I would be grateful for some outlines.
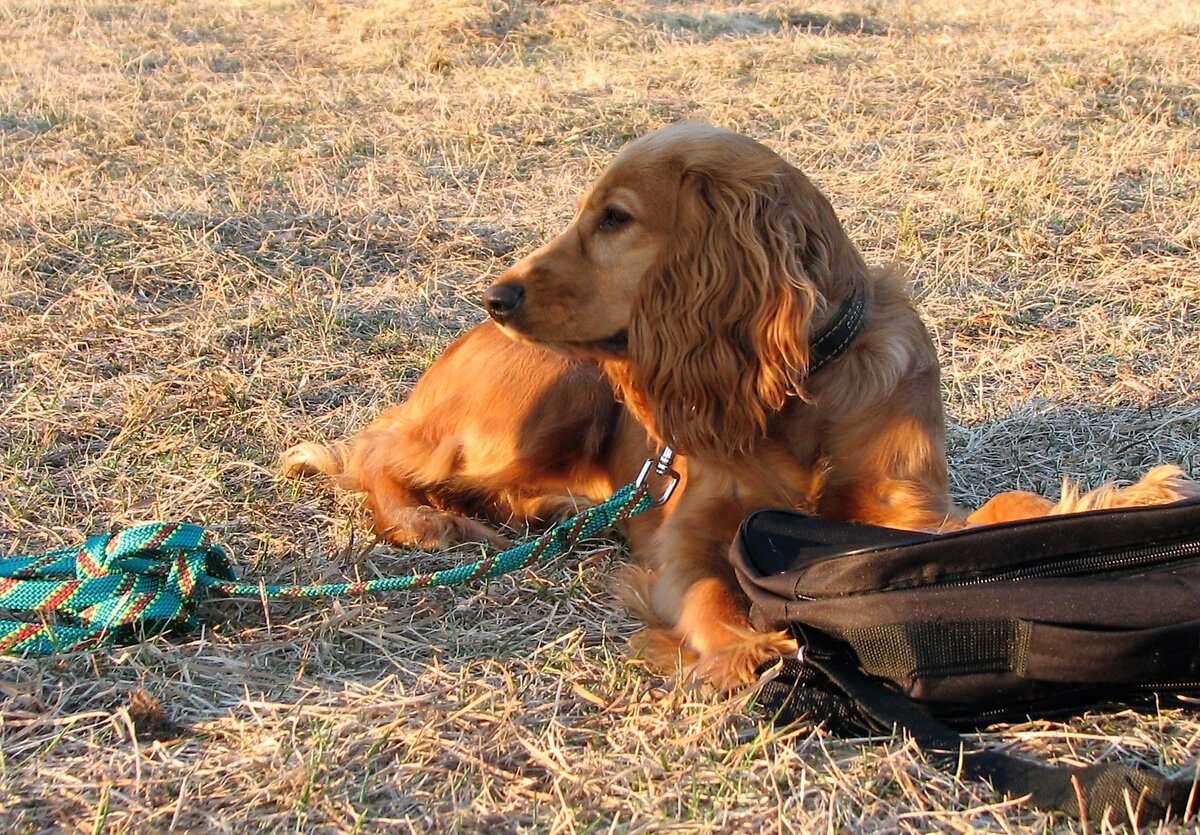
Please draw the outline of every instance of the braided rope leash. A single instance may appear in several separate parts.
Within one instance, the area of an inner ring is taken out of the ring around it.
[[[655,499],[645,482],[654,460],[648,461],[637,481],[618,490],[611,498],[560,523],[533,540],[475,562],[440,571],[350,583],[315,585],[265,585],[238,581],[226,550],[206,528],[183,523],[157,522],[129,528],[115,534],[90,537],[82,546],[53,550],[43,555],[0,559],[0,609],[33,613],[39,620],[22,621],[0,620],[0,653],[42,656],[128,639],[139,625],[152,632],[176,625],[195,626],[194,610],[207,591],[224,596],[251,596],[272,599],[306,599],[456,585],[506,574],[567,551],[571,546],[667,500],[678,476],[669,469],[669,450],[659,460],[654,472],[672,477],[667,491]],[[56,615],[67,623],[50,623],[48,615]]]

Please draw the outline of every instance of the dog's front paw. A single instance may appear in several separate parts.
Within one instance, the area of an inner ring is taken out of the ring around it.
[[[786,631],[766,632],[747,631],[740,639],[724,647],[718,652],[701,657],[693,666],[693,675],[723,691],[729,691],[755,681],[757,677],[756,671],[764,662],[786,655],[794,655],[798,648],[797,642]]]

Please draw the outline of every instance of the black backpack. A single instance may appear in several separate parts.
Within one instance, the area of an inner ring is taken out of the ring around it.
[[[843,736],[904,730],[930,755],[953,757],[967,776],[988,780],[1002,793],[1093,820],[1134,808],[1141,822],[1191,814],[1196,803],[1194,773],[1169,779],[1153,771],[1117,764],[1098,764],[1083,768],[1042,764],[971,744],[954,730],[1031,717],[1067,714],[1102,705],[1149,705],[1200,692],[1200,499],[1168,505],[1050,517],[934,535],[830,521],[781,510],[760,510],[745,520],[731,550],[731,561],[752,604],[751,619],[760,630],[793,629],[802,647],[798,657],[764,665],[758,705],[778,722],[805,718]]]

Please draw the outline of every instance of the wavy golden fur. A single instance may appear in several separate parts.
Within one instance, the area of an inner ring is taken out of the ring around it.
[[[734,178],[720,176],[724,159],[692,159],[693,168],[680,170],[673,237],[649,275],[640,283],[628,328],[631,376],[628,386],[647,407],[660,434],[690,452],[717,456],[749,451],[766,429],[769,419],[790,397],[799,396],[808,363],[809,329],[818,296],[809,270],[825,270],[827,248],[816,208],[788,197],[809,187],[797,171],[743,170]],[[697,151],[720,149],[699,145]]]
[[[485,293],[485,306],[512,343],[487,324],[469,333],[433,365],[406,403],[386,413],[343,451],[303,444],[284,458],[289,469],[341,473],[344,485],[367,492],[379,532],[395,541],[441,544],[469,537],[493,539],[500,534],[459,514],[481,514],[493,523],[541,519],[602,495],[630,478],[655,444],[670,444],[686,455],[686,481],[673,504],[627,531],[644,570],[631,573],[625,596],[649,625],[637,644],[643,656],[665,667],[682,661],[721,687],[748,681],[759,662],[794,647],[788,635],[755,633],[725,555],[742,517],[761,506],[786,506],[838,519],[925,530],[1022,518],[1061,510],[1031,493],[1002,494],[969,518],[952,506],[948,495],[938,363],[934,347],[898,276],[869,270],[824,196],[803,174],[756,141],[705,125],[681,124],[652,133],[628,145],[583,197],[565,232],[514,265]],[[810,342],[853,293],[865,298],[865,328],[838,359],[810,375]],[[1178,470],[1157,470],[1147,482],[1096,498],[1067,496],[1078,507],[1170,501],[1195,490]]]

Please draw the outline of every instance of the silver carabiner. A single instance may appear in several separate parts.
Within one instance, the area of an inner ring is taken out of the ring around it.
[[[657,476],[670,478],[660,496],[652,502],[657,506],[664,504],[669,500],[678,484],[680,477],[678,473],[670,467],[675,454],[671,447],[665,446],[657,461],[653,458],[647,458],[635,482],[635,487],[643,487],[652,469]]]

